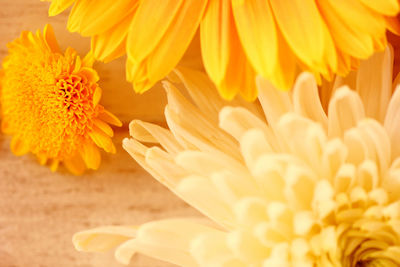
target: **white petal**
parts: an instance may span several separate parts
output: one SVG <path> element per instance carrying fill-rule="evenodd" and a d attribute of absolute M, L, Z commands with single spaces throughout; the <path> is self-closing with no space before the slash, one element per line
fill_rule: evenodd
<path fill-rule="evenodd" d="M 348 87 L 344 86 L 337 90 L 334 95 L 330 102 L 328 110 L 328 137 L 342 137 L 343 133 L 348 129 L 356 126 L 357 122 L 365 117 L 364 109 L 363 104 L 356 92 L 350 90 Z"/>

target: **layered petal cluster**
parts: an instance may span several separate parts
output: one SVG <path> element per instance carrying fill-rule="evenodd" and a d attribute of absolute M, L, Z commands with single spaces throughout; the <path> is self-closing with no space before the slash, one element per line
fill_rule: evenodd
<path fill-rule="evenodd" d="M 140 226 L 102 227 L 74 235 L 74 243 L 77 249 L 87 251 L 102 251 L 118 246 L 116 257 L 121 263 L 128 263 L 132 255 L 138 252 L 183 266 L 321 266 L 394 266 L 400 266 L 400 119 L 400 88 L 392 90 L 392 55 L 389 48 L 361 64 L 359 71 L 346 79 L 337 79 L 328 96 L 320 94 L 315 79 L 311 74 L 303 73 L 297 78 L 292 92 L 281 92 L 264 79 L 257 79 L 260 105 L 243 103 L 239 101 L 227 104 L 216 95 L 210 81 L 199 73 L 182 69 L 177 71 L 192 99 L 187 99 L 170 83 L 165 84 L 169 96 L 165 114 L 169 129 L 141 121 L 133 121 L 130 126 L 132 138 L 124 140 L 124 148 L 155 178 L 212 220 L 174 219 L 149 222 Z"/>
<path fill-rule="evenodd" d="M 31 152 L 37 156 L 41 164 L 48 163 L 54 172 L 62 162 L 73 174 L 81 174 L 86 168 L 98 169 L 101 158 L 98 146 L 108 152 L 115 153 L 115 148 L 112 142 L 113 131 L 109 124 L 121 126 L 121 122 L 112 114 L 99 104 L 101 97 L 101 89 L 97 83 L 99 79 L 97 72 L 92 68 L 93 59 L 90 53 L 82 60 L 74 49 L 68 47 L 63 54 L 58 44 L 51 26 L 46 24 L 43 33 L 39 30 L 35 34 L 27 31 L 22 32 L 21 36 L 8 44 L 8 54 L 3 61 L 0 77 L 1 128 L 4 133 L 12 135 L 11 148 L 14 154 L 21 155 Z"/>
<path fill-rule="evenodd" d="M 396 16 L 400 9 L 399 0 L 253 0 L 172 0 L 164 1 L 142 0 L 105 0 L 101 1 L 51 0 L 49 15 L 56 15 L 74 3 L 68 22 L 68 30 L 92 37 L 92 50 L 97 59 L 105 61 L 111 60 L 127 52 L 127 79 L 132 82 L 137 92 L 144 92 L 172 71 L 179 62 L 198 31 L 200 36 L 201 52 L 205 69 L 224 98 L 231 99 L 239 93 L 247 100 L 254 100 L 258 94 L 254 76 L 258 73 L 270 81 L 279 89 L 290 89 L 298 72 L 306 70 L 313 73 L 318 81 L 323 77 L 329 80 L 336 73 L 343 76 L 358 66 L 360 59 L 366 59 L 376 51 L 383 50 L 386 45 L 386 29 L 400 34 L 400 27 Z"/>

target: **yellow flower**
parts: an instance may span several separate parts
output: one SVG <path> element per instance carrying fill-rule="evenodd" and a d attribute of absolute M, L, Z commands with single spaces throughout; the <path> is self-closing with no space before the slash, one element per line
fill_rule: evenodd
<path fill-rule="evenodd" d="M 97 72 L 92 67 L 92 60 L 90 54 L 82 60 L 73 48 L 67 48 L 64 54 L 62 54 L 51 26 L 46 24 L 42 34 L 39 30 L 35 33 L 24 31 L 20 37 L 8 44 L 9 53 L 3 61 L 0 77 L 1 129 L 7 134 L 12 135 L 11 148 L 14 154 L 21 155 L 31 152 L 37 156 L 41 164 L 49 163 L 53 172 L 61 162 L 74 174 L 81 174 L 86 168 L 97 169 L 100 163 L 100 154 L 98 146 L 108 152 L 115 153 L 115 148 L 111 140 L 114 132 L 108 124 L 120 126 L 120 121 L 102 106 L 98 104 L 101 97 L 101 90 L 97 83 L 99 79 Z"/>
<path fill-rule="evenodd" d="M 277 88 L 286 89 L 291 87 L 294 79 L 301 69 L 313 72 L 319 81 L 321 75 L 329 80 L 336 72 L 343 76 L 358 66 L 359 59 L 366 59 L 376 51 L 383 50 L 386 44 L 385 32 L 387 28 L 400 33 L 398 21 L 394 17 L 400 9 L 398 0 L 270 0 L 179 0 L 158 1 L 148 0 L 108 0 L 98 1 L 51 0 L 49 15 L 57 15 L 75 2 L 68 21 L 68 30 L 92 37 L 92 51 L 97 59 L 105 61 L 111 60 L 127 52 L 127 79 L 133 83 L 136 92 L 144 92 L 166 76 L 179 63 L 199 27 L 202 57 L 207 72 L 224 98 L 231 99 L 239 92 L 246 100 L 254 100 L 258 94 L 254 79 L 256 74 L 260 74 L 272 82 Z"/>
<path fill-rule="evenodd" d="M 128 263 L 132 255 L 138 252 L 183 266 L 317 266 L 321 267 L 338 266 L 400 266 L 400 86 L 392 93 L 392 53 L 387 49 L 361 64 L 359 71 L 344 79 L 339 78 L 332 89 L 332 95 L 322 95 L 321 100 L 314 76 L 305 72 L 297 78 L 292 92 L 280 92 L 264 79 L 257 78 L 260 105 L 235 102 L 227 104 L 216 96 L 209 81 L 198 72 L 181 69 L 177 71 L 188 91 L 192 101 L 187 100 L 171 83 L 165 83 L 169 101 L 165 113 L 169 130 L 153 124 L 134 120 L 130 126 L 132 139 L 123 140 L 124 148 L 149 172 L 162 183 L 213 221 L 189 219 L 173 219 L 150 222 L 137 227 L 103 227 L 76 234 L 73 240 L 78 250 L 101 251 L 120 245 L 116 251 L 116 258 L 123 263 Z M 343 83 L 355 86 L 353 91 Z M 143 142 L 157 145 L 148 147 Z"/>

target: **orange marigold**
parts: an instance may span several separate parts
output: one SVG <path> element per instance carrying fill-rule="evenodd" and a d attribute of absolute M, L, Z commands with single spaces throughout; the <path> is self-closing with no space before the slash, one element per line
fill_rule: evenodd
<path fill-rule="evenodd" d="M 97 83 L 99 77 L 97 73 L 92 67 L 93 61 L 90 53 L 82 60 L 73 48 L 67 48 L 63 55 L 50 25 L 45 25 L 42 35 L 39 29 L 36 34 L 26 31 L 22 32 L 20 37 L 8 44 L 9 55 L 4 59 L 0 73 L 0 96 L 2 123 L 1 127 L 4 133 L 12 135 L 11 149 L 15 155 L 22 155 L 31 152 L 37 156 L 41 164 L 48 163 L 54 172 L 62 162 L 73 174 L 82 174 L 86 168 L 98 169 L 101 159 L 99 147 L 103 148 L 106 152 L 115 153 L 115 147 L 112 142 L 113 131 L 109 124 L 120 126 L 121 122 L 112 114 L 98 104 L 101 97 L 101 89 Z"/>

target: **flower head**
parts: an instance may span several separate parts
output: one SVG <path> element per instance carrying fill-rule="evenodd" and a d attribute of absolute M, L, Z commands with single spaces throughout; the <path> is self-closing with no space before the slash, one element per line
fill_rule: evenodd
<path fill-rule="evenodd" d="M 73 174 L 81 174 L 86 168 L 97 169 L 100 163 L 100 153 L 98 147 L 104 148 L 105 151 L 115 153 L 115 148 L 111 140 L 114 132 L 108 124 L 121 125 L 120 121 L 98 103 L 101 97 L 101 90 L 97 83 L 99 78 L 92 66 L 91 54 L 82 60 L 73 48 L 67 48 L 63 55 L 50 25 L 46 25 L 42 34 L 39 30 L 35 35 L 31 32 L 22 32 L 21 36 L 8 44 L 9 53 L 3 62 L 0 80 L 1 125 L 3 132 L 12 135 L 11 148 L 16 155 L 21 155 L 31 152 L 37 156 L 41 164 L 49 163 L 52 170 L 56 170 L 61 161 Z"/>
<path fill-rule="evenodd" d="M 92 50 L 97 59 L 108 61 L 127 53 L 127 79 L 132 82 L 137 92 L 144 92 L 173 70 L 184 54 L 199 28 L 202 56 L 205 69 L 224 98 L 231 99 L 239 93 L 247 100 L 254 100 L 257 95 L 257 88 L 254 81 L 257 73 L 271 81 L 278 89 L 290 89 L 298 72 L 306 70 L 313 73 L 318 80 L 322 77 L 331 79 L 336 72 L 343 76 L 357 67 L 360 59 L 366 59 L 376 51 L 383 50 L 386 44 L 386 28 L 399 34 L 400 26 L 395 16 L 400 9 L 398 0 L 369 1 L 365 0 L 248 0 L 207 0 L 167 1 L 155 2 L 151 0 L 138 1 L 126 0 L 115 1 L 111 0 L 96 1 L 52 0 L 49 15 L 57 15 L 75 2 L 68 21 L 68 30 L 92 37 Z"/>
<path fill-rule="evenodd" d="M 176 73 L 182 78 L 192 100 L 187 100 L 171 83 L 165 83 L 169 99 L 165 112 L 169 130 L 141 121 L 133 121 L 130 127 L 132 138 L 124 140 L 124 148 L 148 171 L 158 180 L 213 221 L 209 222 L 191 219 L 173 219 L 150 222 L 138 227 L 104 227 L 76 234 L 73 241 L 78 249 L 93 251 L 105 250 L 121 244 L 116 252 L 117 260 L 127 264 L 132 255 L 138 252 L 183 266 L 386 266 L 400 266 L 400 144 L 399 140 L 400 88 L 392 90 L 392 58 L 390 49 L 386 49 L 384 53 L 376 54 L 366 62 L 362 62 L 359 71 L 344 79 L 337 79 L 329 94 L 320 92 L 312 75 L 303 72 L 297 79 L 292 92 L 279 92 L 268 82 L 261 78 L 257 79 L 260 105 L 235 102 L 227 104 L 216 96 L 209 81 L 199 73 L 182 69 Z M 160 146 L 148 146 L 143 143 L 155 143 Z M 355 86 L 351 90 L 347 85 Z"/>

